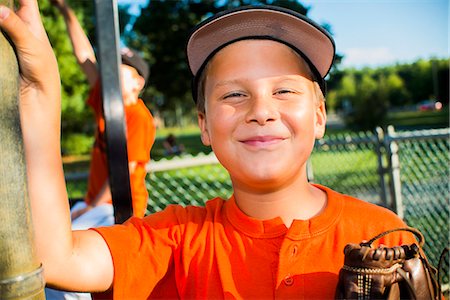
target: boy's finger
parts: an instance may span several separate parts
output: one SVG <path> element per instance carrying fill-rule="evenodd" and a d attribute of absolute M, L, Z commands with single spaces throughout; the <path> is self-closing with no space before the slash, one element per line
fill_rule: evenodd
<path fill-rule="evenodd" d="M 23 34 L 29 30 L 26 25 L 12 10 L 5 6 L 0 6 L 0 25 L 1 29 L 5 31 L 11 39 L 16 46 L 20 47 L 26 43 L 27 37 L 29 35 Z"/>
<path fill-rule="evenodd" d="M 38 39 L 42 40 L 46 40 L 46 35 L 45 30 L 41 21 L 41 19 L 38 4 L 36 0 L 20 0 L 20 9 L 16 12 L 23 22 L 28 25 L 29 29 Z"/>
<path fill-rule="evenodd" d="M 39 14 L 38 4 L 37 0 L 18 0 L 19 4 L 20 10 L 25 10 L 35 12 Z"/>

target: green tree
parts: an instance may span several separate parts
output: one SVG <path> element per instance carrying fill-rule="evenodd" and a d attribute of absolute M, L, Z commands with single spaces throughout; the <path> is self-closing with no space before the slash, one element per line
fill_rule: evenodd
<path fill-rule="evenodd" d="M 450 74 L 449 70 L 450 60 L 441 59 L 435 62 L 436 64 L 435 68 L 434 73 L 436 77 L 434 78 L 437 89 L 437 93 L 436 98 L 443 103 L 447 105 L 449 104 L 449 97 L 450 89 L 449 85 L 450 81 Z"/>
<path fill-rule="evenodd" d="M 346 115 L 350 114 L 352 110 L 352 103 L 353 103 L 357 93 L 356 86 L 356 81 L 355 74 L 353 70 L 349 70 L 348 72 L 343 72 L 341 79 L 334 89 L 329 92 L 334 98 L 332 102 L 333 102 L 335 106 L 334 108 L 339 107 L 345 116 Z"/>
<path fill-rule="evenodd" d="M 386 115 L 388 106 L 388 95 L 387 81 L 385 76 L 381 76 L 375 77 L 373 71 L 364 68 L 362 71 L 358 71 L 354 74 L 344 77 L 341 87 L 340 96 L 346 101 L 345 121 L 348 127 L 355 130 L 372 130 L 383 121 Z"/>
<path fill-rule="evenodd" d="M 63 18 L 57 9 L 52 6 L 49 0 L 41 0 L 39 4 L 44 24 L 58 62 L 62 88 L 62 137 L 63 147 L 67 146 L 71 152 L 80 152 L 84 153 L 89 151 L 91 147 L 94 125 L 92 111 L 86 104 L 86 100 L 89 92 L 89 86 L 86 77 L 79 67 L 73 54 L 72 47 Z M 95 23 L 95 9 L 93 1 L 67 1 L 73 9 L 95 49 L 96 49 Z M 127 12 L 127 7 L 119 7 L 119 25 L 121 32 L 129 21 L 131 16 Z"/>
<path fill-rule="evenodd" d="M 335 73 L 339 77 L 331 79 L 333 83 L 329 96 L 334 109 L 342 113 L 348 126 L 357 129 L 371 129 L 383 123 L 390 108 L 400 108 L 404 106 L 413 106 L 422 100 L 434 98 L 448 105 L 449 75 L 449 59 L 431 59 L 429 60 L 420 60 L 407 64 L 399 64 L 378 68 L 350 69 L 339 70 Z"/>
<path fill-rule="evenodd" d="M 73 55 L 72 48 L 63 19 L 52 5 L 48 0 L 39 2 L 41 13 L 43 17 L 43 22 L 47 32 L 58 62 L 61 77 L 62 91 L 62 132 L 81 131 L 89 132 L 93 128 L 86 126 L 92 122 L 86 122 L 91 116 L 90 110 L 86 109 L 85 102 L 88 91 L 88 85 L 85 77 L 78 65 Z M 93 6 L 86 2 L 73 1 L 74 9 L 80 21 L 87 29 L 92 31 L 94 29 L 92 19 L 87 13 L 93 12 Z"/>
<path fill-rule="evenodd" d="M 388 99 L 387 100 L 390 107 L 397 107 L 407 105 L 408 101 L 411 97 L 409 91 L 405 87 L 405 83 L 403 79 L 394 71 L 393 69 L 391 73 L 387 74 L 386 81 L 386 90 Z"/>

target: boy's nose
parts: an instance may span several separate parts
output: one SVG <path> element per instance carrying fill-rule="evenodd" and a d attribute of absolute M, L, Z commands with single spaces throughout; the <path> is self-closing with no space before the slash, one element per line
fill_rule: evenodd
<path fill-rule="evenodd" d="M 269 96 L 258 96 L 250 100 L 246 117 L 246 122 L 255 122 L 260 125 L 264 125 L 268 122 L 275 121 L 278 117 L 279 113 L 278 112 L 277 105 L 274 99 Z"/>

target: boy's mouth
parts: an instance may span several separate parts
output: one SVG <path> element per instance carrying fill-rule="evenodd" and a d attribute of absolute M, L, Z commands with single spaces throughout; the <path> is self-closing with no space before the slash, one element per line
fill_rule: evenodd
<path fill-rule="evenodd" d="M 255 137 L 251 137 L 240 140 L 240 142 L 246 145 L 251 146 L 261 147 L 273 145 L 285 140 L 285 138 L 284 137 L 276 136 L 253 136 Z"/>

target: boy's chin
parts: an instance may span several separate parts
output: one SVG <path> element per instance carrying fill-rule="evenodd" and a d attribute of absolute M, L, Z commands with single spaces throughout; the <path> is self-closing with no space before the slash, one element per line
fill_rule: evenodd
<path fill-rule="evenodd" d="M 251 170 L 242 171 L 235 177 L 231 176 L 233 184 L 240 184 L 241 186 L 245 186 L 252 187 L 260 192 L 269 192 L 274 191 L 280 189 L 293 182 L 297 181 L 292 176 L 288 177 L 286 173 L 281 171 L 277 172 L 277 170 L 268 170 L 255 168 Z M 298 174 L 299 180 L 301 176 L 301 172 L 299 170 Z M 298 177 L 295 174 L 294 177 Z"/>

